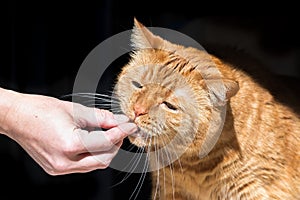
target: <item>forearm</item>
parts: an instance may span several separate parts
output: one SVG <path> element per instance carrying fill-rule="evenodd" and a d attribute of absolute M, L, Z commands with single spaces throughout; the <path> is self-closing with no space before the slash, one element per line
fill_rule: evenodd
<path fill-rule="evenodd" d="M 9 120 L 7 120 L 8 115 L 13 106 L 15 106 L 15 102 L 19 99 L 21 94 L 18 93 L 13 91 L 0 88 L 0 134 L 7 134 L 10 128 L 11 124 L 10 124 Z"/>

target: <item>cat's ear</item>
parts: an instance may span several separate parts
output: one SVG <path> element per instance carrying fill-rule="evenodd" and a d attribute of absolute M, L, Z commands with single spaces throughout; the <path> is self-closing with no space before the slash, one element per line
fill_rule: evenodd
<path fill-rule="evenodd" d="M 155 35 L 147 28 L 135 18 L 134 19 L 134 26 L 132 32 L 133 30 L 131 37 L 132 46 L 136 49 L 143 49 L 147 48 L 162 49 L 167 45 L 169 45 L 169 42 L 156 35 Z"/>
<path fill-rule="evenodd" d="M 229 79 L 213 79 L 211 80 L 205 80 L 210 96 L 211 99 L 214 105 L 218 105 L 221 106 L 225 104 L 226 104 L 226 102 L 238 92 L 239 88 L 239 86 L 237 82 Z"/>

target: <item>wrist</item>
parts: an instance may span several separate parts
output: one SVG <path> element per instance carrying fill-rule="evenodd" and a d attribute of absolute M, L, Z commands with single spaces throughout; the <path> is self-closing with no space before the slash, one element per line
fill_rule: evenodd
<path fill-rule="evenodd" d="M 8 116 L 10 113 L 13 107 L 16 106 L 15 103 L 19 98 L 21 94 L 14 91 L 1 88 L 0 89 L 0 133 L 4 134 L 8 134 L 11 125 L 9 121 L 8 119 L 7 121 Z"/>

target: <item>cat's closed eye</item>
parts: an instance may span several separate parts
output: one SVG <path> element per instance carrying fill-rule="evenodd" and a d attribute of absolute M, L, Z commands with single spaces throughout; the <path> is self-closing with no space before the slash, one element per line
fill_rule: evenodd
<path fill-rule="evenodd" d="M 169 109 L 173 111 L 177 111 L 178 109 L 176 106 L 166 101 L 164 101 L 163 104 Z"/>
<path fill-rule="evenodd" d="M 140 84 L 140 83 L 136 81 L 132 81 L 132 83 L 136 88 L 140 88 L 140 89 L 144 87 Z"/>

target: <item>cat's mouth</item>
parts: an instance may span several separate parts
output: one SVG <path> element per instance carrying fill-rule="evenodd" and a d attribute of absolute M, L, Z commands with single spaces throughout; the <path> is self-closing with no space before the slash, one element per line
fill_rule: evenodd
<path fill-rule="evenodd" d="M 148 145 L 148 139 L 149 141 L 151 136 L 145 131 L 141 128 L 139 127 L 137 131 L 129 136 L 129 140 L 134 144 L 140 147 Z"/>

